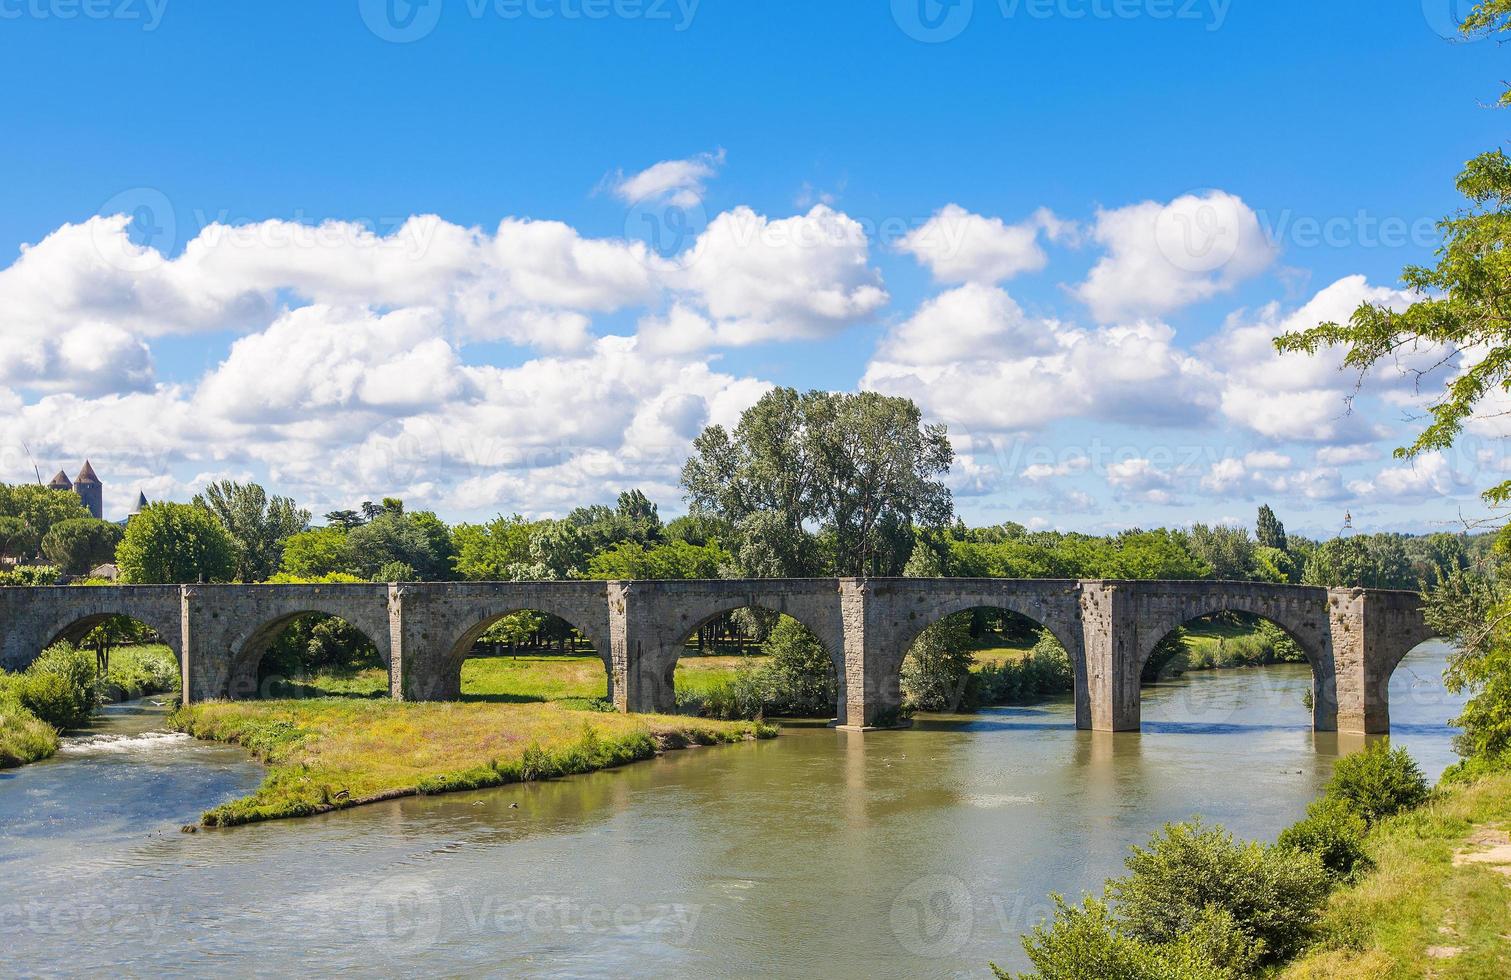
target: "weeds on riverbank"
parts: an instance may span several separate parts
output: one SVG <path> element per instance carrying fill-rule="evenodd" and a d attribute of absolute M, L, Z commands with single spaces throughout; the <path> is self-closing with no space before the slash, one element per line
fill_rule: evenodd
<path fill-rule="evenodd" d="M 591 771 L 651 757 L 660 750 L 775 736 L 775 727 L 746 722 L 732 723 L 681 717 L 575 711 L 558 704 L 410 703 L 329 698 L 303 701 L 209 702 L 181 708 L 171 719 L 172 726 L 193 736 L 243 745 L 269 767 L 266 780 L 251 796 L 219 806 L 202 816 L 206 826 L 228 826 L 262 820 L 309 815 L 383 799 L 482 788 Z"/>
<path fill-rule="evenodd" d="M 59 745 L 59 737 L 56 729 L 39 719 L 12 696 L 0 690 L 0 769 L 10 768 L 41 760 L 55 754 Z"/>

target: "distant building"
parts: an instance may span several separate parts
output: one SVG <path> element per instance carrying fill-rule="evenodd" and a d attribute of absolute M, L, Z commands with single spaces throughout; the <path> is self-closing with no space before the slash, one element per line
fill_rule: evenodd
<path fill-rule="evenodd" d="M 93 469 L 90 461 L 86 460 L 76 478 L 71 481 L 65 471 L 60 470 L 48 485 L 50 489 L 75 492 L 90 514 L 96 519 L 103 519 L 103 485 Z"/>

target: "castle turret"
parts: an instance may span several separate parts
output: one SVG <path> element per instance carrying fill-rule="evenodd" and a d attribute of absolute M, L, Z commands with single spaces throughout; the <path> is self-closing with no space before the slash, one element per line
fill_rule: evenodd
<path fill-rule="evenodd" d="M 102 484 L 93 470 L 90 462 L 87 459 L 73 483 L 73 489 L 79 496 L 85 507 L 95 519 L 102 519 L 103 514 L 102 493 Z"/>
<path fill-rule="evenodd" d="M 48 485 L 49 489 L 60 490 L 73 490 L 73 484 L 65 472 L 61 469 Z"/>

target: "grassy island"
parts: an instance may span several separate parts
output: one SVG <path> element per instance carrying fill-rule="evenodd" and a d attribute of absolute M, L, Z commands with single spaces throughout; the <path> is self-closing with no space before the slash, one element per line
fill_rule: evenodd
<path fill-rule="evenodd" d="M 725 722 L 680 716 L 634 715 L 578 710 L 554 703 L 404 703 L 346 698 L 299 700 L 200 703 L 178 710 L 171 720 L 174 727 L 195 737 L 238 744 L 248 749 L 268 767 L 267 779 L 250 796 L 224 804 L 202 815 L 205 826 L 227 826 L 263 820 L 303 816 L 405 796 L 469 790 L 599 770 L 649 758 L 668 749 L 717 744 L 775 736 L 776 727 L 752 722 Z"/>

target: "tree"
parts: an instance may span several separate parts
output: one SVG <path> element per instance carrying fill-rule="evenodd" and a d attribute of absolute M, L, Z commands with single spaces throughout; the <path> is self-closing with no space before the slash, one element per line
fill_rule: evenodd
<path fill-rule="evenodd" d="M 614 580 L 661 580 L 716 579 L 722 566 L 729 562 L 730 556 L 716 544 L 697 546 L 678 540 L 650 548 L 636 542 L 623 542 L 589 560 L 586 577 L 591 579 Z"/>
<path fill-rule="evenodd" d="M 128 523 L 123 540 L 115 553 L 124 581 L 135 584 L 161 584 L 227 581 L 234 576 L 236 565 L 236 544 L 224 527 L 207 509 L 190 504 L 165 502 L 150 504 Z"/>
<path fill-rule="evenodd" d="M 75 518 L 57 522 L 42 540 L 41 549 L 48 560 L 66 574 L 77 575 L 86 574 L 95 566 L 111 560 L 123 535 L 121 527 L 112 523 L 92 518 Z"/>
<path fill-rule="evenodd" d="M 1255 546 L 1246 529 L 1217 525 L 1194 524 L 1186 534 L 1187 549 L 1195 558 L 1211 567 L 1213 577 L 1220 580 L 1233 581 L 1248 580 L 1254 577 L 1256 568 Z"/>
<path fill-rule="evenodd" d="M 293 535 L 309 529 L 310 513 L 297 507 L 291 498 L 277 496 L 269 497 L 265 489 L 256 483 L 242 484 L 227 479 L 208 485 L 204 492 L 194 498 L 194 503 L 212 512 L 230 534 L 237 547 L 235 578 L 243 582 L 262 582 L 280 568 L 284 541 Z"/>
<path fill-rule="evenodd" d="M 736 563 L 745 575 L 801 576 L 821 570 L 810 526 L 824 533 L 832 569 L 841 575 L 896 574 L 909 557 L 914 526 L 941 527 L 949 521 L 953 509 L 948 489 L 935 478 L 946 472 L 954 457 L 943 426 L 922 424 L 919 410 L 910 400 L 871 393 L 846 394 L 778 388 L 745 411 L 732 434 L 716 424 L 699 435 L 681 481 L 695 510 L 715 515 L 739 527 L 743 542 L 736 551 Z"/>
<path fill-rule="evenodd" d="M 1401 538 L 1395 535 L 1360 535 L 1355 537 L 1333 539 L 1321 544 L 1308 559 L 1303 572 L 1302 581 L 1309 585 L 1395 589 L 1413 588 L 1416 584 Z"/>
<path fill-rule="evenodd" d="M 93 517 L 76 494 L 34 484 L 7 485 L 0 483 L 0 517 L 16 517 L 34 531 L 38 544 L 55 523 L 65 520 Z"/>
<path fill-rule="evenodd" d="M 36 554 L 41 541 L 35 530 L 20 517 L 12 516 L 0 516 L 0 558 L 8 558 L 18 560 L 24 560 Z"/>
<path fill-rule="evenodd" d="M 292 535 L 282 543 L 281 570 L 285 575 L 301 579 L 315 579 L 334 574 L 345 573 L 348 565 L 346 533 L 337 526 L 313 529 Z"/>
<path fill-rule="evenodd" d="M 1256 524 L 1255 535 L 1258 546 L 1264 548 L 1272 548 L 1283 552 L 1287 550 L 1287 544 L 1286 533 L 1283 525 L 1278 519 L 1273 511 L 1266 503 L 1259 507 Z"/>
<path fill-rule="evenodd" d="M 377 580 L 381 569 L 397 563 L 407 565 L 424 581 L 442 580 L 451 577 L 451 558 L 449 553 L 437 553 L 438 546 L 433 524 L 393 510 L 383 509 L 370 522 L 345 532 L 347 571 L 370 580 Z M 444 547 L 450 548 L 449 534 Z"/>
<path fill-rule="evenodd" d="M 462 524 L 452 529 L 453 545 L 456 552 L 455 567 L 462 578 L 475 581 L 507 581 L 517 579 L 516 571 L 531 564 L 530 549 L 533 524 L 517 514 L 507 518 L 500 516 L 484 525 Z"/>

